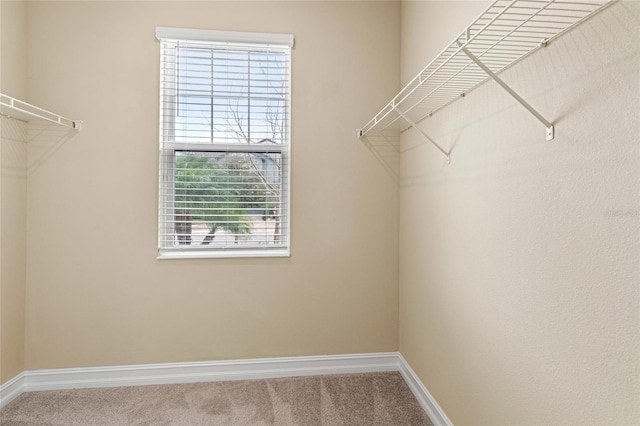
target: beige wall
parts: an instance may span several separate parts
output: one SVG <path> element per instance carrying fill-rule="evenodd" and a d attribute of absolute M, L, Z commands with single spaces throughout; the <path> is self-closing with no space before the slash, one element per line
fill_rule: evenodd
<path fill-rule="evenodd" d="M 11 120 L 14 144 L 2 143 L 2 322 L 0 383 L 24 369 L 280 356 L 332 354 L 400 350 L 455 424 L 630 423 L 638 419 L 638 144 L 638 3 L 621 2 L 507 72 L 504 78 L 556 124 L 557 140 L 546 143 L 542 126 L 495 85 L 489 83 L 425 122 L 422 127 L 447 146 L 455 146 L 449 167 L 437 151 L 410 131 L 403 138 L 401 190 L 353 133 L 405 82 L 486 6 L 485 2 L 404 2 L 401 9 L 395 2 L 30 2 L 28 6 L 2 1 L 2 89 L 68 116 L 85 121 L 80 133 L 30 126 L 28 163 L 24 152 L 25 126 Z M 287 259 L 156 261 L 158 46 L 153 37 L 155 26 L 294 33 L 293 65 L 292 257 Z M 28 46 L 28 57 L 13 48 L 15 60 L 7 67 L 6 33 L 16 38 L 12 46 Z M 7 159 L 13 157 L 12 170 L 28 170 L 28 187 L 23 173 L 6 180 Z M 22 362 L 23 310 L 26 305 L 26 353 Z"/>
<path fill-rule="evenodd" d="M 27 149 L 26 145 L 27 131 L 26 123 L 0 116 L 0 297 L 0 384 L 4 383 L 24 371 L 25 311 L 26 253 L 26 233 Z M 27 11 L 26 2 L 13 2 L 1 1 L 0 6 L 0 92 L 23 99 L 27 99 L 27 59 L 25 52 L 27 45 Z"/>
<path fill-rule="evenodd" d="M 640 420 L 639 341 L 639 145 L 639 2 L 620 2 L 503 74 L 503 78 L 556 125 L 556 140 L 546 143 L 543 126 L 495 84 L 488 83 L 424 122 L 422 128 L 446 147 L 453 147 L 452 164 L 447 166 L 442 155 L 411 130 L 403 138 L 400 220 L 400 350 L 454 424 L 632 424 Z M 460 2 L 404 2 L 402 6 L 403 74 L 406 81 L 481 11 L 483 5 Z M 449 33 L 447 38 L 430 32 L 432 28 Z"/>
<path fill-rule="evenodd" d="M 368 120 L 372 105 L 381 105 L 399 88 L 399 3 L 390 2 L 29 2 L 30 78 L 32 100 L 85 123 L 82 132 L 72 137 L 57 135 L 30 148 L 28 248 L 26 369 L 140 363 L 392 351 L 398 349 L 398 187 L 355 136 L 355 128 Z M 297 42 L 292 55 L 292 257 L 260 259 L 156 260 L 159 46 L 154 37 L 155 26 L 267 32 L 293 33 Z"/>

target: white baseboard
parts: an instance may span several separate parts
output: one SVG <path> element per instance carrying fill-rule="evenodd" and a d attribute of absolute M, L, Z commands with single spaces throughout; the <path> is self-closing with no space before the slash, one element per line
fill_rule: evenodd
<path fill-rule="evenodd" d="M 400 366 L 399 370 L 405 381 L 427 414 L 434 425 L 435 426 L 449 426 L 453 425 L 452 423 L 445 413 L 433 397 L 401 354 L 397 353 Z"/>
<path fill-rule="evenodd" d="M 19 396 L 24 392 L 24 373 L 21 373 L 1 386 L 0 387 L 0 409 L 2 408 Z"/>
<path fill-rule="evenodd" d="M 397 353 L 377 353 L 369 354 L 274 358 L 221 361 L 137 365 L 106 367 L 75 368 L 44 370 L 25 370 L 24 391 L 58 390 L 62 389 L 108 387 L 221 381 L 258 379 L 299 376 L 389 371 L 396 370 L 397 362 Z"/>
<path fill-rule="evenodd" d="M 27 370 L 0 387 L 0 409 L 24 392 L 69 389 L 149 385 L 259 379 L 302 376 L 363 373 L 396 371 L 400 372 L 409 387 L 435 426 L 451 425 L 450 421 L 399 352 L 365 354 L 272 358 L 223 361 L 153 364 L 99 367 Z"/>

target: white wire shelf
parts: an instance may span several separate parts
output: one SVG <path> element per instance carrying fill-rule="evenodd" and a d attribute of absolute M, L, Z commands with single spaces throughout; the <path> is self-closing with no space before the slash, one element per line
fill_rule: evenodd
<path fill-rule="evenodd" d="M 34 120 L 43 120 L 73 129 L 79 131 L 82 126 L 82 121 L 75 120 L 64 117 L 52 112 L 30 104 L 7 95 L 0 93 L 0 115 L 2 115 L 28 122 Z"/>
<path fill-rule="evenodd" d="M 553 124 L 546 119 L 498 77 L 501 72 L 601 10 L 617 0 L 574 1 L 570 0 L 497 0 L 490 6 L 408 84 L 377 114 L 361 129 L 357 130 L 359 138 L 368 134 L 402 132 L 414 126 L 449 159 L 450 154 L 415 125 L 488 80 L 492 79 L 498 83 L 545 125 L 547 140 L 553 139 Z"/>

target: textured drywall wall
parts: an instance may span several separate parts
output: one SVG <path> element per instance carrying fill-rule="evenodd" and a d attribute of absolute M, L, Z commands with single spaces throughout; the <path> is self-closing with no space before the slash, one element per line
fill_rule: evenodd
<path fill-rule="evenodd" d="M 372 105 L 382 105 L 399 87 L 399 3 L 392 2 L 29 2 L 30 76 L 32 99 L 84 123 L 80 134 L 30 147 L 28 247 L 26 367 L 38 368 L 390 351 L 398 349 L 398 229 L 398 194 L 396 184 L 355 136 L 355 128 L 368 120 Z M 292 221 L 290 258 L 244 259 L 157 260 L 157 205 L 159 46 L 154 36 L 156 26 L 225 30 L 292 33 L 297 41 L 292 53 Z"/>
<path fill-rule="evenodd" d="M 0 116 L 0 384 L 4 383 L 22 372 L 24 368 L 25 310 L 26 261 L 26 202 L 27 181 L 26 177 L 27 159 L 27 128 L 26 123 Z M 2 1 L 0 5 L 0 92 L 23 100 L 27 99 L 27 11 L 26 2 Z"/>
<path fill-rule="evenodd" d="M 534 424 L 636 424 L 640 418 L 639 371 L 639 165 L 639 2 L 619 2 L 503 74 L 504 80 L 556 125 L 556 140 L 545 142 L 544 127 L 495 83 L 488 83 L 422 123 L 421 128 L 447 148 L 452 147 L 452 165 L 446 165 L 444 157 L 413 130 L 403 134 L 400 217 L 400 350 L 454 424 L 495 425 Z M 474 4 L 463 2 L 404 2 L 402 6 L 403 74 L 405 82 L 477 15 Z M 431 28 L 451 29 L 447 38 L 431 32 Z"/>

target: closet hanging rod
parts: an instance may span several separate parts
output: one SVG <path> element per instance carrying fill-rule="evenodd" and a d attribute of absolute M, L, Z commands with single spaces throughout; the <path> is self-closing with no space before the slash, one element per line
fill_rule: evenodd
<path fill-rule="evenodd" d="M 79 131 L 82 127 L 82 121 L 70 119 L 60 115 L 20 100 L 4 94 L 0 93 L 0 113 L 5 116 L 15 118 L 22 121 L 39 120 L 43 120 Z"/>

